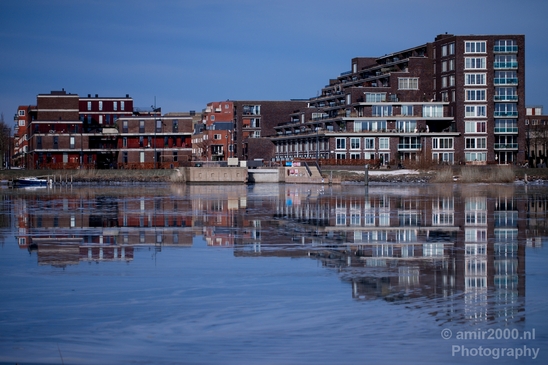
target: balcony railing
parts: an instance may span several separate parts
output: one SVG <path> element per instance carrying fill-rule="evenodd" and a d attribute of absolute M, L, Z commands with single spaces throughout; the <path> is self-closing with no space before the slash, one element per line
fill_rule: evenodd
<path fill-rule="evenodd" d="M 421 150 L 422 146 L 422 144 L 420 143 L 399 143 L 398 146 L 398 150 Z"/>
<path fill-rule="evenodd" d="M 516 127 L 495 127 L 494 132 L 497 133 L 518 133 L 518 128 Z"/>
<path fill-rule="evenodd" d="M 494 84 L 497 85 L 518 85 L 518 78 L 495 78 L 494 80 Z"/>
<path fill-rule="evenodd" d="M 517 53 L 518 51 L 518 46 L 516 45 L 511 45 L 507 46 L 494 46 L 494 52 L 497 53 Z"/>
<path fill-rule="evenodd" d="M 494 114 L 495 117 L 516 117 L 518 116 L 518 112 L 516 111 L 495 111 Z"/>
<path fill-rule="evenodd" d="M 495 95 L 494 97 L 494 101 L 518 101 L 518 96 L 516 95 Z"/>
<path fill-rule="evenodd" d="M 518 143 L 495 143 L 494 146 L 494 148 L 499 150 L 502 149 L 508 149 L 517 150 L 518 148 Z"/>
<path fill-rule="evenodd" d="M 516 62 L 495 62 L 494 64 L 494 68 L 497 69 L 517 69 L 518 67 L 518 63 Z"/>

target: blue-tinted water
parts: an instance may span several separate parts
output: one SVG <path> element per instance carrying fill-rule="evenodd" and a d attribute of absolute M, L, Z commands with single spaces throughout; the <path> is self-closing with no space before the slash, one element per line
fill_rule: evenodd
<path fill-rule="evenodd" d="M 336 187 L 271 185 L 244 187 L 174 187 L 161 185 L 150 188 L 61 189 L 54 191 L 3 191 L 3 241 L 0 251 L 0 363 L 101 364 L 282 364 L 505 363 L 545 363 L 548 359 L 548 296 L 544 287 L 548 274 L 546 240 L 547 188 L 475 186 L 473 194 L 458 187 L 410 187 L 403 189 L 388 187 Z M 441 337 L 451 330 L 451 339 Z M 475 335 L 476 339 L 458 339 Z"/>

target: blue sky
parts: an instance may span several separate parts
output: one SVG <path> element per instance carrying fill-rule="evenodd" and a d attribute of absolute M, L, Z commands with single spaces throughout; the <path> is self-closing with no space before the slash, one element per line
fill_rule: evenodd
<path fill-rule="evenodd" d="M 0 110 L 10 125 L 18 105 L 35 104 L 37 94 L 63 89 L 80 95 L 123 96 L 127 94 L 133 97 L 135 106 L 146 107 L 155 103 L 165 112 L 202 110 L 208 102 L 223 100 L 287 100 L 313 97 L 333 78 L 350 69 L 350 58 L 362 56 L 379 56 L 433 41 L 436 35 L 447 32 L 453 34 L 524 34 L 526 38 L 526 105 L 548 105 L 544 92 L 548 81 L 548 45 L 545 38 L 548 34 L 548 1 L 472 0 L 449 1 L 443 0 L 278 0 L 274 2 L 243 0 L 188 0 L 184 1 L 150 0 L 115 1 L 101 0 L 1 0 L 0 5 Z"/>

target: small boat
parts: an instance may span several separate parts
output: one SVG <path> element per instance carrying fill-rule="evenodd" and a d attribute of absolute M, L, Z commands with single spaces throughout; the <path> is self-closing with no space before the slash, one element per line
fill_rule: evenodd
<path fill-rule="evenodd" d="M 20 178 L 15 180 L 14 182 L 14 186 L 17 187 L 34 187 L 41 186 L 45 187 L 50 185 L 51 183 L 52 182 L 47 179 L 43 178 L 31 177 L 23 177 L 25 178 Z"/>

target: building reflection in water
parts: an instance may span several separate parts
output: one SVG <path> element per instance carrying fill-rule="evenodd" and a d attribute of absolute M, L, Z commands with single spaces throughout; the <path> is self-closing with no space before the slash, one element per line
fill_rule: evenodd
<path fill-rule="evenodd" d="M 38 263 L 63 267 L 83 262 L 132 261 L 138 247 L 153 247 L 157 253 L 165 246 L 191 247 L 194 237 L 201 236 L 209 246 L 232 247 L 236 256 L 268 256 L 307 257 L 318 260 L 327 268 L 337 269 L 342 280 L 351 283 L 352 297 L 359 301 L 380 299 L 396 303 L 411 303 L 418 298 L 439 299 L 435 314 L 440 320 L 505 321 L 521 320 L 525 294 L 525 248 L 542 244 L 547 235 L 547 190 L 519 186 L 470 186 L 464 185 L 390 186 L 375 187 L 263 184 L 252 186 L 175 185 L 150 189 L 54 189 L 46 193 L 20 192 L 11 195 L 18 232 L 17 239 L 20 247 L 37 253 Z"/>

